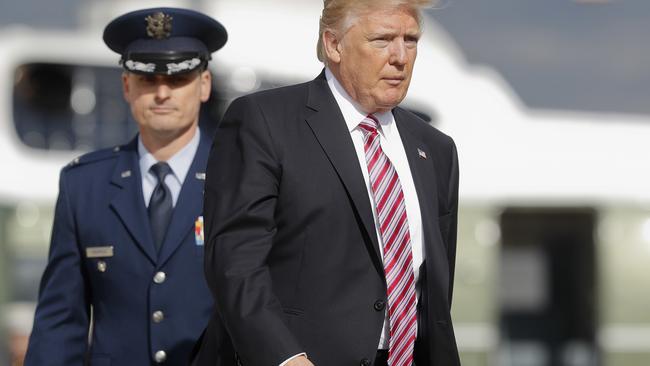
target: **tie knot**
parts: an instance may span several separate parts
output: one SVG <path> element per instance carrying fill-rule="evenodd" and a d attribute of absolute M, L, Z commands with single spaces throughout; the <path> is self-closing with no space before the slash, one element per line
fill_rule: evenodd
<path fill-rule="evenodd" d="M 166 176 L 172 172 L 171 167 L 165 162 L 159 162 L 150 167 L 150 171 L 155 175 L 158 180 L 158 182 L 163 182 Z"/>
<path fill-rule="evenodd" d="M 379 127 L 379 123 L 377 119 L 374 115 L 370 114 L 363 121 L 359 123 L 359 126 L 364 134 L 371 133 L 377 133 L 378 127 Z"/>

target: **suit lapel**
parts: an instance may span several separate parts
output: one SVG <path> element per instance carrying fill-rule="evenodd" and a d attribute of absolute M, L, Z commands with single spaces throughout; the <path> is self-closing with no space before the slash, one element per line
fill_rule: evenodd
<path fill-rule="evenodd" d="M 400 108 L 393 109 L 393 111 L 408 161 L 416 190 L 422 216 L 423 223 L 428 221 L 437 219 L 436 173 L 434 168 L 432 152 L 428 150 L 427 145 L 423 143 L 421 138 L 412 128 L 408 122 L 413 122 L 418 123 L 418 121 L 410 121 L 411 116 L 407 114 Z"/>
<path fill-rule="evenodd" d="M 118 192 L 111 199 L 110 205 L 120 219 L 144 254 L 148 257 L 151 262 L 155 264 L 157 256 L 154 247 L 148 218 L 144 203 L 141 181 L 141 174 L 139 170 L 137 147 L 137 139 L 135 139 L 128 144 L 124 146 L 120 152 L 119 158 L 112 176 L 111 183 L 119 188 Z"/>
<path fill-rule="evenodd" d="M 421 123 L 399 108 L 395 108 L 394 113 L 410 167 L 419 202 L 422 219 L 424 262 L 427 288 L 423 288 L 423 292 L 428 298 L 430 304 L 444 304 L 439 297 L 447 294 L 445 281 L 448 277 L 447 253 L 446 248 L 442 241 L 438 224 L 438 211 L 437 182 L 433 152 L 428 149 L 428 145 L 423 142 L 420 136 L 413 127 L 412 123 Z"/>
<path fill-rule="evenodd" d="M 319 77 L 309 84 L 309 91 L 307 107 L 316 112 L 308 116 L 306 120 L 324 151 L 337 173 L 351 198 L 367 234 L 371 241 L 374 253 L 374 263 L 384 273 L 380 255 L 374 220 L 365 183 L 351 137 L 346 124 L 338 106 L 327 84 L 324 74 L 323 72 Z"/>
<path fill-rule="evenodd" d="M 175 207 L 173 211 L 172 218 L 159 255 L 158 264 L 160 266 L 164 265 L 183 242 L 189 231 L 194 228 L 195 222 L 202 212 L 203 202 L 203 192 L 205 176 L 205 170 L 210 147 L 210 140 L 202 134 L 198 149 L 183 184 Z"/>

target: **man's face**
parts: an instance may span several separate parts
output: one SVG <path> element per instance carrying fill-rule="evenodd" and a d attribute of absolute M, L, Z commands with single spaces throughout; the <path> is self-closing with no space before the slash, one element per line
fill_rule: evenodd
<path fill-rule="evenodd" d="M 417 51 L 417 43 L 420 37 L 420 28 L 415 13 L 407 8 L 401 7 L 374 10 L 352 19 L 353 24 L 346 34 L 335 35 L 325 31 L 325 43 L 330 67 L 350 96 L 368 113 L 387 111 L 398 105 L 406 95 L 410 82 Z"/>
<path fill-rule="evenodd" d="M 169 76 L 163 75 L 143 75 L 126 72 L 122 77 L 124 97 L 129 104 L 133 115 L 138 124 L 140 132 L 154 138 L 165 140 L 176 137 L 196 126 L 201 103 L 208 100 L 211 87 L 211 77 L 209 71 L 195 72 Z"/>

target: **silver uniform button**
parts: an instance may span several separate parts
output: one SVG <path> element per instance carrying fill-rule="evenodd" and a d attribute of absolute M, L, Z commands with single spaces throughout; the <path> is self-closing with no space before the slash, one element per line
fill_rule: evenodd
<path fill-rule="evenodd" d="M 162 363 L 166 361 L 167 357 L 166 352 L 162 350 L 160 350 L 156 352 L 154 356 L 154 360 L 158 363 Z"/>
<path fill-rule="evenodd" d="M 162 272 L 157 272 L 154 277 L 154 279 L 153 279 L 156 284 L 161 284 L 166 281 L 166 276 L 165 272 L 160 271 Z"/>
<path fill-rule="evenodd" d="M 163 321 L 164 319 L 164 313 L 161 311 L 155 311 L 152 315 L 152 319 L 154 323 L 159 323 Z"/>
<path fill-rule="evenodd" d="M 97 268 L 99 272 L 105 272 L 107 268 L 107 265 L 105 261 L 98 261 L 97 264 Z"/>

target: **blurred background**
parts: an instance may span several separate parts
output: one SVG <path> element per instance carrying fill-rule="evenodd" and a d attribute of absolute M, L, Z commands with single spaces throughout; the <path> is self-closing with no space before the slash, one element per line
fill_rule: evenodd
<path fill-rule="evenodd" d="M 458 252 L 453 310 L 454 324 L 464 366 L 650 366 L 650 73 L 650 3 L 646 0 L 446 0 L 426 14 L 412 86 L 404 105 L 456 139 L 460 158 L 461 174 Z M 104 46 L 100 33 L 111 18 L 132 9 L 165 5 L 189 7 L 206 12 L 223 22 L 230 34 L 230 41 L 213 59 L 214 93 L 202 111 L 201 124 L 210 133 L 230 100 L 244 93 L 312 79 L 322 68 L 315 55 L 321 0 L 222 0 L 166 1 L 2 0 L 0 11 L 0 365 L 20 365 L 31 326 L 40 277 L 46 263 L 59 171 L 67 162 L 86 151 L 129 141 L 137 130 L 121 94 L 119 59 Z"/>

